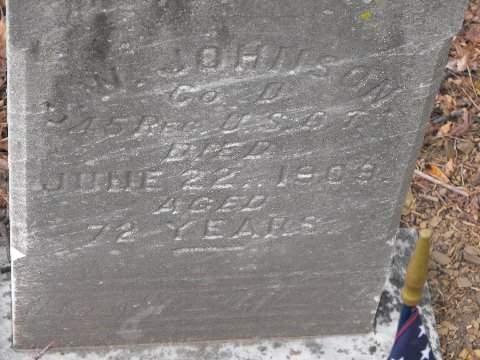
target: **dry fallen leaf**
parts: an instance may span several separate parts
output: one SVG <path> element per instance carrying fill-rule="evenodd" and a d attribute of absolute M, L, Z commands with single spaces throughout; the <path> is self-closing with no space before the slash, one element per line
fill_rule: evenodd
<path fill-rule="evenodd" d="M 464 109 L 461 122 L 460 122 L 456 124 L 451 132 L 452 137 L 453 136 L 458 136 L 456 137 L 463 135 L 468 132 L 471 127 L 472 123 L 472 120 L 470 115 L 468 111 Z"/>
<path fill-rule="evenodd" d="M 434 165 L 430 164 L 431 165 L 426 165 L 426 171 L 429 175 L 433 176 L 446 183 L 450 182 L 449 178 L 443 173 L 441 169 Z"/>
<path fill-rule="evenodd" d="M 445 174 L 448 178 L 449 177 L 454 173 L 455 169 L 455 164 L 453 158 L 450 158 L 446 165 L 445 166 L 444 171 L 445 169 Z"/>
<path fill-rule="evenodd" d="M 444 115 L 448 115 L 455 110 L 457 106 L 455 98 L 447 94 L 445 95 L 438 95 L 437 100 L 442 111 Z"/>
<path fill-rule="evenodd" d="M 476 42 L 480 42 L 480 25 L 478 24 L 472 24 L 465 33 L 464 37 L 465 37 L 466 40 L 476 43 Z"/>
<path fill-rule="evenodd" d="M 466 55 L 461 58 L 457 60 L 456 65 L 456 71 L 460 72 L 464 72 L 468 67 L 468 55 Z"/>
<path fill-rule="evenodd" d="M 442 136 L 448 135 L 451 131 L 453 127 L 453 123 L 451 122 L 447 122 L 447 123 L 441 126 L 438 132 L 439 135 L 444 135 Z"/>

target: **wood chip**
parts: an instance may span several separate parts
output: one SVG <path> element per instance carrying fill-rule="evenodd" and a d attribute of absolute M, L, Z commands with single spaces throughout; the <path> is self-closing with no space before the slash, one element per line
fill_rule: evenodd
<path fill-rule="evenodd" d="M 475 148 L 475 144 L 473 142 L 469 141 L 461 141 L 457 146 L 458 149 L 462 152 L 466 154 L 470 154 Z"/>
<path fill-rule="evenodd" d="M 437 227 L 441 222 L 442 220 L 443 219 L 439 216 L 434 216 L 430 221 L 430 226 L 433 228 Z"/>
<path fill-rule="evenodd" d="M 451 262 L 451 260 L 449 256 L 438 251 L 433 251 L 431 255 L 432 259 L 438 264 L 442 265 L 443 266 L 449 265 Z"/>
<path fill-rule="evenodd" d="M 476 265 L 480 265 L 480 251 L 479 249 L 472 246 L 466 246 L 463 253 L 464 260 L 468 263 Z"/>
<path fill-rule="evenodd" d="M 471 182 L 473 186 L 477 186 L 480 185 L 480 170 L 478 170 L 476 174 L 473 177 L 471 181 Z"/>
<path fill-rule="evenodd" d="M 449 239 L 452 238 L 455 233 L 454 230 L 450 230 L 446 232 L 443 235 L 443 236 L 445 239 Z"/>
<path fill-rule="evenodd" d="M 468 245 L 464 248 L 464 252 L 469 254 L 474 255 L 480 256 L 480 248 Z"/>
<path fill-rule="evenodd" d="M 412 193 L 411 189 L 409 189 L 409 190 L 407 193 L 404 206 L 402 210 L 402 215 L 406 216 L 407 215 L 415 208 L 415 199 Z"/>
<path fill-rule="evenodd" d="M 472 264 L 476 265 L 480 265 L 480 256 L 473 255 L 464 253 L 464 260 L 469 263 Z"/>
<path fill-rule="evenodd" d="M 464 360 L 469 358 L 470 357 L 470 353 L 469 349 L 465 348 L 460 352 L 459 357 L 460 359 Z"/>
<path fill-rule="evenodd" d="M 462 277 L 461 277 L 457 279 L 457 283 L 458 287 L 463 288 L 468 288 L 472 287 L 472 283 L 471 282 L 468 278 Z"/>

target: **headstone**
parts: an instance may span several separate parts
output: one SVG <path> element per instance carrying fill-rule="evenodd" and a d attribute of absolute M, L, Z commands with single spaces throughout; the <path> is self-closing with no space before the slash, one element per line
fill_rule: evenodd
<path fill-rule="evenodd" d="M 46 0 L 41 2 L 26 0 L 9 3 L 9 116 L 11 168 L 11 233 L 13 321 L 13 342 L 17 349 L 43 347 L 52 341 L 60 347 L 211 340 L 293 337 L 362 333 L 370 332 L 379 296 L 384 283 L 403 198 L 446 59 L 450 38 L 460 25 L 465 1 L 436 0 L 374 1 L 334 0 L 143 0 Z"/>

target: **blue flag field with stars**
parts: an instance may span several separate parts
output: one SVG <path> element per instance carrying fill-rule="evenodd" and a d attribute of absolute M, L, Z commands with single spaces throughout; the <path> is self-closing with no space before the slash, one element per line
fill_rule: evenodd
<path fill-rule="evenodd" d="M 417 307 L 412 307 L 405 305 L 403 305 L 398 328 L 393 348 L 388 360 L 435 360 L 425 327 L 422 323 Z"/>

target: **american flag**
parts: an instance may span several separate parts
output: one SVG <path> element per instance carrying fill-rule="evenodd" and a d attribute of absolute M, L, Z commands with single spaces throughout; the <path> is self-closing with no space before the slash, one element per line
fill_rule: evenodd
<path fill-rule="evenodd" d="M 435 360 L 425 327 L 422 323 L 417 307 L 414 307 L 403 305 L 398 329 L 392 351 L 388 359 L 389 360 Z"/>

